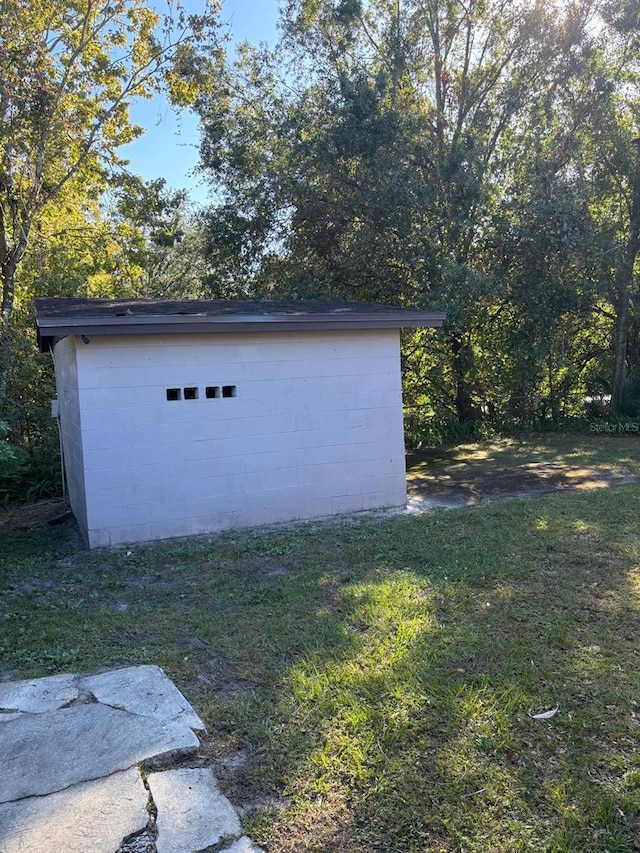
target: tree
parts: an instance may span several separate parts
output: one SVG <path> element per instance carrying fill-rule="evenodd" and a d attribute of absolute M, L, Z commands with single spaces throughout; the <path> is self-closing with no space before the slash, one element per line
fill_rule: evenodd
<path fill-rule="evenodd" d="M 195 213 L 190 210 L 187 193 L 183 191 L 169 191 L 163 178 L 146 183 L 136 176 L 122 175 L 112 188 L 113 203 L 108 211 L 113 242 L 117 249 L 112 259 L 112 267 L 107 271 L 114 293 L 127 294 L 150 298 L 201 298 L 208 271 L 203 247 L 202 228 Z"/>
<path fill-rule="evenodd" d="M 300 295 L 336 295 L 416 305 L 433 303 L 449 311 L 448 339 L 456 413 L 461 422 L 476 419 L 482 396 L 476 359 L 477 332 L 492 305 L 507 293 L 504 270 L 491 257 L 500 200 L 532 102 L 555 101 L 567 83 L 579 75 L 592 3 L 583 4 L 583 10 L 507 0 L 461 3 L 456 0 L 289 0 L 283 11 L 283 41 L 276 55 L 245 51 L 230 77 L 227 109 L 203 110 L 205 133 L 202 159 L 223 201 L 208 214 L 216 246 L 228 245 L 245 258 L 245 287 L 278 288 Z M 287 68 L 288 79 L 278 81 L 277 67 Z"/>
<path fill-rule="evenodd" d="M 0 233 L 0 274 L 3 288 L 0 310 L 0 403 L 6 394 L 11 329 L 15 304 L 17 270 L 26 254 L 34 225 L 63 193 L 74 196 L 78 209 L 88 200 L 97 200 L 104 189 L 110 173 L 126 164 L 118 155 L 119 148 L 144 132 L 130 121 L 128 108 L 132 98 L 148 98 L 164 88 L 173 103 L 181 105 L 192 103 L 217 54 L 206 56 L 200 48 L 215 46 L 217 1 L 212 0 L 208 14 L 188 17 L 180 8 L 163 19 L 143 0 L 0 0 Z"/>
<path fill-rule="evenodd" d="M 610 342 L 604 353 L 601 387 L 611 393 L 610 413 L 615 417 L 625 413 L 625 399 L 635 366 L 640 363 L 640 343 L 636 332 L 640 318 L 640 290 L 638 286 L 637 260 L 640 247 L 640 151 L 639 144 L 640 114 L 637 94 L 640 75 L 638 60 L 638 41 L 640 30 L 640 11 L 637 3 L 603 2 L 597 6 L 600 15 L 597 33 L 592 40 L 585 83 L 597 95 L 589 112 L 587 128 L 573 154 L 571 167 L 589 189 L 589 212 L 598 229 L 597 245 L 600 257 L 593 265 L 599 268 L 601 282 L 599 311 L 610 323 Z"/>

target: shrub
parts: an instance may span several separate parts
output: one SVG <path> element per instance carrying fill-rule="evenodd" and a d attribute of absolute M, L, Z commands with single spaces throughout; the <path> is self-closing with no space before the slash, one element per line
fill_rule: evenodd
<path fill-rule="evenodd" d="M 12 502 L 30 502 L 40 499 L 62 495 L 62 475 L 59 457 L 48 455 L 39 455 L 33 456 L 18 448 L 13 448 L 3 443 L 0 452 L 0 505 L 6 505 Z"/>

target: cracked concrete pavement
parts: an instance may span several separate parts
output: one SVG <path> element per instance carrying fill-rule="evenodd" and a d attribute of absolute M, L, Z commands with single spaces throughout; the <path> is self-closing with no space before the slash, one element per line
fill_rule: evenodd
<path fill-rule="evenodd" d="M 196 732 L 205 732 L 205 726 L 184 697 L 158 666 L 138 666 L 87 676 L 64 674 L 38 679 L 0 684 L 0 853 L 170 853 L 197 853 L 215 846 L 221 853 L 261 853 L 260 849 L 244 834 L 235 808 L 221 792 L 210 769 L 184 766 L 200 745 Z M 180 761 L 179 769 L 170 766 Z"/>

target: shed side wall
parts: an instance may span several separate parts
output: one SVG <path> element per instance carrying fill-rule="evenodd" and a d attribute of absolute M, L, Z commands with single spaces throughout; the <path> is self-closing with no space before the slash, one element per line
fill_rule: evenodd
<path fill-rule="evenodd" d="M 59 408 L 65 471 L 69 500 L 71 508 L 86 539 L 88 535 L 82 433 L 82 419 L 76 349 L 76 337 L 67 337 L 57 343 L 53 351 Z"/>
<path fill-rule="evenodd" d="M 82 367 L 82 428 L 87 496 L 88 538 L 92 546 L 154 539 L 405 504 L 406 496 L 398 331 L 379 330 L 363 332 L 330 332 L 239 335 L 185 335 L 95 338 L 77 351 Z"/>

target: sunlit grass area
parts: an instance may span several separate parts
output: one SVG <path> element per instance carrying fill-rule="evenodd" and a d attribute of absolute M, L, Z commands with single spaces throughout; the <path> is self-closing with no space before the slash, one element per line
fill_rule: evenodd
<path fill-rule="evenodd" d="M 588 493 L 571 493 L 410 517 L 374 518 L 276 529 L 91 553 L 82 549 L 72 528 L 49 528 L 36 518 L 7 520 L 0 530 L 0 674 L 13 678 L 141 663 L 159 663 L 197 707 L 210 730 L 202 751 L 236 805 L 242 806 L 247 832 L 269 851 L 446 853 L 499 851 L 632 853 L 640 848 L 640 486 L 629 485 Z M 547 720 L 534 716 L 557 709 Z"/>
<path fill-rule="evenodd" d="M 492 461 L 498 465 L 547 463 L 604 468 L 619 473 L 640 474 L 639 438 L 637 433 L 610 435 L 548 433 L 536 437 L 508 438 L 497 438 L 481 442 L 457 445 L 453 447 L 431 448 L 415 452 L 408 459 L 408 473 L 433 469 L 454 464 Z"/>

